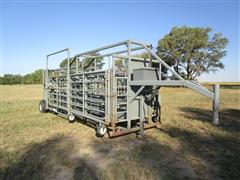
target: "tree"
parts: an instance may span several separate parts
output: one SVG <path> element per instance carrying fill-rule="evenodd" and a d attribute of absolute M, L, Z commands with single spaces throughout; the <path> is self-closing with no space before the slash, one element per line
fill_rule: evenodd
<path fill-rule="evenodd" d="M 23 77 L 23 83 L 26 84 L 38 84 L 42 83 L 42 79 L 43 71 L 42 69 L 37 69 L 39 70 L 36 70 L 32 73 L 28 74 L 24 76 Z"/>
<path fill-rule="evenodd" d="M 127 61 L 128 60 L 119 58 L 118 60 L 118 57 L 115 61 L 115 65 L 117 69 L 117 71 L 118 71 L 122 72 L 127 73 Z"/>
<path fill-rule="evenodd" d="M 37 70 L 32 73 L 28 74 L 24 76 L 18 74 L 16 75 L 10 74 L 6 74 L 2 77 L 0 77 L 0 84 L 4 85 L 21 84 L 41 84 L 42 82 L 42 76 L 43 70 L 41 69 L 39 69 Z"/>
<path fill-rule="evenodd" d="M 157 50 L 157 54 L 168 64 L 173 67 L 176 72 L 180 74 L 183 78 L 193 80 L 195 79 L 203 73 L 208 73 L 212 71 L 216 71 L 224 68 L 224 64 L 220 61 L 226 54 L 225 48 L 228 43 L 228 38 L 222 37 L 221 33 L 216 33 L 211 36 L 212 28 L 194 28 L 183 26 L 185 27 L 174 27 L 169 34 L 165 35 L 163 39 L 159 40 Z"/>
<path fill-rule="evenodd" d="M 119 58 L 115 59 L 115 65 L 117 68 L 117 70 L 122 72 L 127 73 L 127 69 L 128 61 L 127 59 L 126 59 Z M 141 52 L 143 53 L 133 55 L 133 56 L 145 59 L 149 59 L 149 53 L 147 52 Z"/>
<path fill-rule="evenodd" d="M 95 59 L 93 58 L 85 58 L 84 61 L 85 69 L 88 65 L 90 67 L 94 67 L 94 61 L 91 61 Z M 96 65 L 98 69 L 101 69 L 103 66 L 104 65 L 103 58 L 97 58 L 96 61 Z M 67 59 L 65 59 L 60 63 L 60 67 L 63 68 L 63 67 L 67 67 Z M 89 54 L 89 56 L 98 56 L 101 54 L 97 53 L 93 53 Z M 76 66 L 76 61 L 73 61 L 71 65 L 72 66 Z M 81 67 L 82 66 L 82 62 L 79 62 L 79 67 Z M 72 58 L 71 57 L 70 62 L 74 59 Z"/>
<path fill-rule="evenodd" d="M 17 74 L 17 75 L 10 74 L 6 74 L 2 77 L 0 77 L 0 84 L 5 85 L 9 84 L 7 85 L 18 84 L 22 84 L 22 79 L 23 79 L 21 75 Z"/>
<path fill-rule="evenodd" d="M 146 59 L 149 59 L 149 53 L 147 52 L 143 52 L 134 56 L 142 58 Z"/>

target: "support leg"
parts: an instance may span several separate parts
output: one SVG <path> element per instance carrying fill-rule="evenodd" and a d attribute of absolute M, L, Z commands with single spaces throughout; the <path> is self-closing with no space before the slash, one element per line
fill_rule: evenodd
<path fill-rule="evenodd" d="M 213 123 L 218 125 L 219 123 L 219 90 L 220 88 L 219 84 L 215 84 L 213 89 L 214 93 L 213 108 Z"/>
<path fill-rule="evenodd" d="M 144 135 L 144 109 L 143 111 L 144 105 L 144 101 L 142 96 L 141 95 L 140 102 L 140 137 L 143 137 Z"/>
<path fill-rule="evenodd" d="M 161 105 L 162 101 L 161 103 L 160 89 L 159 88 L 158 97 L 159 109 L 159 113 L 158 111 L 159 115 L 158 117 L 159 119 L 158 118 L 160 125 L 161 123 L 161 107 L 162 103 Z"/>

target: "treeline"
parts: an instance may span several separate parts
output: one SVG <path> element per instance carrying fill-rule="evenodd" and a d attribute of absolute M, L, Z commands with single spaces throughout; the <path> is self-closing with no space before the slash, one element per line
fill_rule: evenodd
<path fill-rule="evenodd" d="M 1 85 L 5 85 L 22 84 L 41 84 L 42 82 L 42 76 L 43 70 L 41 69 L 39 69 L 37 70 L 32 73 L 25 75 L 21 75 L 17 74 L 17 75 L 10 74 L 6 74 L 2 77 L 0 77 L 0 83 Z"/>

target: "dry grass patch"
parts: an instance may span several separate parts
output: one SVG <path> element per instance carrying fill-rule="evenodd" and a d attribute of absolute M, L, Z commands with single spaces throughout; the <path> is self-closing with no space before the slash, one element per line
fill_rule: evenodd
<path fill-rule="evenodd" d="M 1 165 L 0 167 L 1 179 L 123 179 L 182 179 L 186 178 L 197 179 L 237 179 L 240 175 L 240 119 L 240 94 L 239 89 L 221 89 L 221 110 L 220 114 L 221 126 L 216 126 L 211 123 L 211 100 L 201 96 L 190 90 L 182 88 L 161 88 L 163 108 L 162 115 L 162 125 L 160 129 L 152 129 L 145 131 L 146 137 L 142 140 L 138 140 L 134 134 L 112 139 L 104 138 L 100 139 L 96 137 L 94 129 L 77 122 L 70 125 L 66 120 L 51 113 L 41 114 L 38 111 L 38 103 L 41 98 L 43 88 L 39 85 L 15 85 L 13 86 L 1 86 L 2 93 L 1 100 L 1 144 L 0 155 Z"/>

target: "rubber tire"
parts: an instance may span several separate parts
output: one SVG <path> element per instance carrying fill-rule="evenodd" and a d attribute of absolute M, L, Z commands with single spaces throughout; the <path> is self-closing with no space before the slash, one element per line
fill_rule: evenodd
<path fill-rule="evenodd" d="M 75 120 L 75 116 L 72 114 L 70 114 L 69 113 L 68 118 L 69 123 L 73 123 Z"/>
<path fill-rule="evenodd" d="M 44 113 L 47 111 L 46 106 L 46 101 L 45 100 L 41 100 L 39 103 L 39 108 L 38 106 L 39 112 Z"/>
<path fill-rule="evenodd" d="M 103 137 L 107 132 L 107 127 L 103 124 L 98 124 L 97 127 L 97 136 L 99 137 Z"/>
<path fill-rule="evenodd" d="M 153 117 L 152 120 L 154 123 L 159 122 L 159 117 L 160 119 L 159 115 L 157 115 Z"/>

